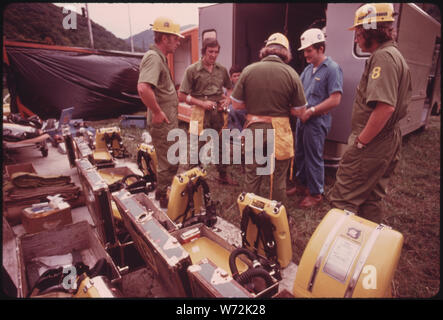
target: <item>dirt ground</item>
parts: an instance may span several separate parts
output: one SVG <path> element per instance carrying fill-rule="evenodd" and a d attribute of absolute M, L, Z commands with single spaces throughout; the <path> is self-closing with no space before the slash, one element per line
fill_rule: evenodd
<path fill-rule="evenodd" d="M 427 298 L 435 295 L 439 292 L 440 284 L 440 135 L 441 129 L 440 116 L 432 116 L 426 130 L 420 130 L 405 136 L 403 140 L 401 160 L 390 183 L 388 194 L 383 201 L 384 218 L 383 223 L 402 233 L 404 237 L 404 243 L 398 267 L 392 284 L 394 297 L 421 298 Z M 287 211 L 289 219 L 293 248 L 293 261 L 298 265 L 305 248 L 314 231 L 325 215 L 332 207 L 325 201 L 313 208 L 307 209 L 300 209 L 297 204 L 302 200 L 300 196 L 289 197 Z M 241 165 L 232 165 L 229 170 L 233 177 L 239 182 L 240 186 L 219 185 L 216 179 L 216 170 L 209 167 L 207 179 L 213 198 L 220 202 L 220 215 L 233 224 L 239 226 L 240 218 L 236 200 L 243 189 L 244 181 L 244 173 Z M 124 143 L 135 162 L 137 144 L 141 142 L 142 129 L 121 129 Z M 327 167 L 325 175 L 325 193 L 331 188 L 335 179 L 335 169 Z M 98 127 L 119 125 L 118 120 L 104 120 L 88 124 L 94 127 Z M 268 183 L 263 186 L 266 190 Z M 179 170 L 186 170 L 184 166 Z"/>

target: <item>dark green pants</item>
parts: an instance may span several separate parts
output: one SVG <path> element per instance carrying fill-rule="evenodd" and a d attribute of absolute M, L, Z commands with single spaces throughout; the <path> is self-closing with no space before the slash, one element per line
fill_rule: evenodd
<path fill-rule="evenodd" d="M 254 156 L 254 163 L 245 165 L 245 173 L 246 173 L 244 189 L 245 192 L 250 192 L 263 197 L 281 202 L 287 209 L 286 184 L 286 178 L 292 159 L 282 160 L 271 159 L 275 162 L 275 168 L 272 179 L 272 198 L 268 192 L 264 191 L 262 187 L 266 181 L 270 181 L 270 175 L 257 175 L 257 169 L 261 167 L 265 167 L 266 163 L 262 165 L 257 164 L 255 160 L 255 133 L 257 129 L 263 129 L 263 157 L 267 154 L 266 146 L 267 144 L 267 129 L 272 129 L 272 124 L 268 123 L 253 123 L 248 128 L 253 134 L 254 139 L 253 144 L 248 146 L 248 142 L 246 140 L 246 153 L 253 152 Z"/>
<path fill-rule="evenodd" d="M 152 137 L 152 142 L 155 148 L 156 153 L 158 161 L 157 176 L 157 190 L 160 192 L 166 192 L 169 185 L 170 186 L 174 177 L 177 172 L 179 165 L 173 165 L 168 161 L 167 156 L 168 151 L 169 147 L 175 143 L 174 141 L 167 141 L 168 132 L 173 129 L 176 129 L 178 125 L 177 119 L 169 118 L 171 123 L 169 124 L 164 123 L 160 124 L 150 124 L 149 131 Z"/>
<path fill-rule="evenodd" d="M 355 135 L 350 135 L 348 147 L 340 162 L 336 177 L 336 181 L 333 187 L 327 194 L 328 199 L 334 207 L 351 211 L 366 219 L 379 223 L 383 218 L 381 207 L 381 200 L 387 193 L 387 186 L 400 158 L 401 142 L 401 131 L 397 128 L 390 132 L 377 137 L 363 149 L 359 149 L 354 145 Z"/>

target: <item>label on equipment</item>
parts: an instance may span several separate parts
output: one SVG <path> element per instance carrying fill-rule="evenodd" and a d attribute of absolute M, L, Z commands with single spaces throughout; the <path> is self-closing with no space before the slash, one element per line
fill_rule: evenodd
<path fill-rule="evenodd" d="M 349 272 L 357 255 L 359 251 L 361 246 L 359 244 L 345 238 L 341 236 L 337 237 L 330 250 L 323 268 L 323 272 L 327 274 L 337 280 L 343 283 L 345 282 Z"/>

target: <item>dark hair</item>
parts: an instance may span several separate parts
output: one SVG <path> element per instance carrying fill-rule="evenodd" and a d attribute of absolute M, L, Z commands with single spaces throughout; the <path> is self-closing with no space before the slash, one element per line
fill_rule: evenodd
<path fill-rule="evenodd" d="M 206 52 L 207 47 L 218 47 L 219 51 L 220 49 L 220 45 L 216 39 L 214 38 L 206 38 L 203 40 L 202 47 L 201 51 L 202 57 Z"/>
<path fill-rule="evenodd" d="M 322 42 L 314 43 L 312 46 L 314 49 L 318 51 L 319 50 L 323 47 L 323 53 L 325 53 L 326 47 L 326 45 L 324 41 Z"/>
<path fill-rule="evenodd" d="M 169 37 L 174 35 L 162 32 L 154 32 L 154 40 L 155 44 L 159 44 L 162 40 L 162 37 L 165 36 Z"/>
<path fill-rule="evenodd" d="M 262 59 L 267 56 L 272 55 L 276 55 L 282 59 L 285 63 L 289 63 L 292 59 L 292 55 L 290 51 L 284 47 L 278 44 L 272 44 L 262 48 L 259 53 L 259 58 Z"/>
<path fill-rule="evenodd" d="M 229 75 L 232 76 L 232 74 L 237 73 L 241 73 L 243 69 L 243 68 L 238 65 L 234 65 L 230 68 L 229 73 Z"/>
<path fill-rule="evenodd" d="M 361 34 L 365 42 L 365 47 L 371 47 L 374 41 L 380 44 L 384 43 L 388 41 L 395 40 L 396 34 L 392 22 L 378 22 L 375 29 L 370 29 L 372 28 L 367 29 L 361 26 L 357 26 L 357 30 L 361 30 L 362 32 Z"/>

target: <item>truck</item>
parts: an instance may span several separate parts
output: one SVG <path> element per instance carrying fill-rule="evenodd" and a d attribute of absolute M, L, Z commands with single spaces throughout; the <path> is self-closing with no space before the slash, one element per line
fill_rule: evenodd
<path fill-rule="evenodd" d="M 199 8 L 199 52 L 204 38 L 215 37 L 220 44 L 219 62 L 228 69 L 233 65 L 246 66 L 259 60 L 259 51 L 270 34 L 280 32 L 286 35 L 291 45 L 293 58 L 290 64 L 300 75 L 306 65 L 302 51 L 297 50 L 300 46 L 300 35 L 310 27 L 324 28 L 326 35 L 326 55 L 331 57 L 341 66 L 343 73 L 343 93 L 340 105 L 332 110 L 332 126 L 325 143 L 324 154 L 325 166 L 337 167 L 345 148 L 351 129 L 351 116 L 353 103 L 359 81 L 369 54 L 361 52 L 354 40 L 355 34 L 347 29 L 353 24 L 355 11 L 363 4 L 355 3 L 317 3 L 220 3 Z M 411 70 L 413 91 L 407 115 L 400 121 L 403 136 L 428 125 L 431 111 L 439 112 L 441 103 L 440 82 L 440 60 L 441 24 L 417 5 L 412 3 L 394 3 L 394 9 L 397 14 L 395 24 L 398 45 Z M 190 107 L 180 103 L 179 110 L 179 119 L 187 121 Z M 182 79 L 175 78 L 178 82 Z"/>

